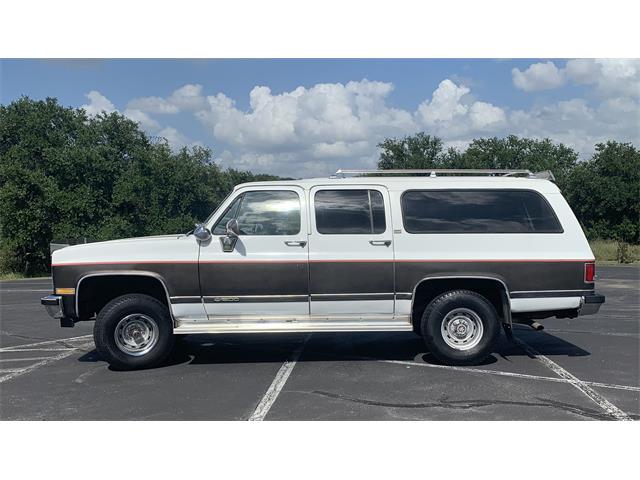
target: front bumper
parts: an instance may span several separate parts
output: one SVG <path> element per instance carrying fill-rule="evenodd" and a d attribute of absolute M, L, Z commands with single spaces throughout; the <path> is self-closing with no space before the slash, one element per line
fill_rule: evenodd
<path fill-rule="evenodd" d="M 41 298 L 41 304 L 45 307 L 47 312 L 51 317 L 55 319 L 59 319 L 61 327 L 73 327 L 75 322 L 72 318 L 65 315 L 64 303 L 61 295 L 49 295 Z"/>
<path fill-rule="evenodd" d="M 586 295 L 581 298 L 581 305 L 579 311 L 579 315 L 588 315 L 595 314 L 600 310 L 601 305 L 605 303 L 605 296 L 595 293 L 591 295 Z"/>
<path fill-rule="evenodd" d="M 64 317 L 64 309 L 62 299 L 62 297 L 58 295 L 49 295 L 41 298 L 41 304 L 45 307 L 47 312 L 51 317 L 55 319 L 59 319 Z"/>

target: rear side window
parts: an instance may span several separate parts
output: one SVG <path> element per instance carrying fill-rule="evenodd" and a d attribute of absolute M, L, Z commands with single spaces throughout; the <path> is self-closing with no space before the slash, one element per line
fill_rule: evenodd
<path fill-rule="evenodd" d="M 318 232 L 322 234 L 380 234 L 386 231 L 386 226 L 383 195 L 378 191 L 365 189 L 355 190 L 339 189 L 341 190 L 321 190 L 316 193 L 314 199 L 316 227 Z"/>
<path fill-rule="evenodd" d="M 410 233 L 562 233 L 562 228 L 554 212 L 544 197 L 537 192 L 524 190 L 414 190 L 405 192 L 402 197 L 402 211 L 405 230 Z"/>

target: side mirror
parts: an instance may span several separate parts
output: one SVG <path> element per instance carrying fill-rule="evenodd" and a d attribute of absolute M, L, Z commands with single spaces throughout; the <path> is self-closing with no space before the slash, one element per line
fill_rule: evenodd
<path fill-rule="evenodd" d="M 226 227 L 226 235 L 229 237 L 236 237 L 240 236 L 240 232 L 238 222 L 236 219 L 232 219 L 227 222 Z"/>
<path fill-rule="evenodd" d="M 196 224 L 196 227 L 193 232 L 194 236 L 198 241 L 205 242 L 211 239 L 211 233 L 208 228 L 202 224 Z"/>
<path fill-rule="evenodd" d="M 226 227 L 226 235 L 220 237 L 221 247 L 222 245 L 223 252 L 232 252 L 235 248 L 240 232 L 238 223 L 236 219 L 232 219 L 227 222 Z"/>

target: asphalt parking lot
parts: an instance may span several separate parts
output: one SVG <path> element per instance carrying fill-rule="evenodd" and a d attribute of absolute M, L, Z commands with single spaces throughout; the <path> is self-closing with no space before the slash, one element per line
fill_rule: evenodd
<path fill-rule="evenodd" d="M 170 420 L 539 420 L 640 419 L 640 269 L 636 266 L 599 266 L 597 290 L 606 295 L 606 303 L 597 315 L 571 319 L 546 319 L 543 333 L 519 326 L 514 331 L 520 343 L 514 344 L 502 338 L 497 352 L 478 367 L 451 367 L 440 365 L 429 355 L 420 338 L 411 333 L 249 335 L 189 336 L 178 344 L 168 364 L 152 370 L 128 372 L 112 371 L 96 352 L 91 338 L 92 322 L 79 323 L 72 329 L 60 329 L 39 304 L 39 298 L 51 292 L 50 279 L 0 282 L 0 418 L 4 420 Z"/>

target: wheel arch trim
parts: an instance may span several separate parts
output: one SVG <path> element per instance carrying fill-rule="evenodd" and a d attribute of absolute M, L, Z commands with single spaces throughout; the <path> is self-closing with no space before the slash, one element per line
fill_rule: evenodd
<path fill-rule="evenodd" d="M 91 272 L 83 275 L 77 282 L 76 286 L 75 305 L 76 314 L 79 318 L 79 303 L 81 282 L 89 278 L 97 277 L 120 276 L 127 276 L 150 277 L 158 281 L 161 285 L 164 291 L 170 316 L 175 327 L 176 321 L 173 314 L 170 298 L 166 284 L 162 276 L 154 272 L 135 270 L 119 270 L 117 271 L 109 271 Z"/>
<path fill-rule="evenodd" d="M 503 288 L 502 300 L 505 318 L 508 323 L 511 324 L 510 294 L 506 282 L 501 278 L 497 276 L 485 275 L 461 275 L 458 274 L 454 275 L 441 275 L 427 276 L 418 281 L 414 287 L 412 292 L 411 307 L 412 314 L 414 310 L 414 305 L 416 298 L 416 293 L 419 286 L 428 281 L 437 280 L 488 280 L 498 282 Z"/>

